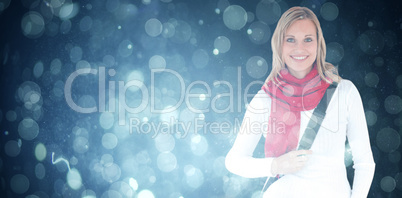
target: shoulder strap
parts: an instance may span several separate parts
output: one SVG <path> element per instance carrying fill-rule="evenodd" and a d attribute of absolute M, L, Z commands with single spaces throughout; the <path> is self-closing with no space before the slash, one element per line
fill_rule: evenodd
<path fill-rule="evenodd" d="M 324 120 L 327 108 L 328 105 L 338 84 L 339 83 L 333 82 L 326 90 L 326 91 L 324 95 L 319 103 L 313 112 L 313 114 L 300 141 L 299 146 L 297 150 L 307 150 L 311 148 L 311 146 L 315 139 L 316 135 L 318 131 L 321 126 L 322 121 Z"/>

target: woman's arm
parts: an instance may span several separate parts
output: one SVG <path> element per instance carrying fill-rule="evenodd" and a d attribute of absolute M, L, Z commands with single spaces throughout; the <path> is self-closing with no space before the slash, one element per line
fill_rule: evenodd
<path fill-rule="evenodd" d="M 354 167 L 355 171 L 351 198 L 356 198 L 367 197 L 368 192 L 370 188 L 374 174 L 375 166 L 371 149 L 369 137 L 365 115 L 360 95 L 356 87 L 352 83 L 348 96 L 347 100 L 348 112 L 348 122 L 347 135 L 348 139 L 352 152 L 354 164 L 353 169 Z"/>
<path fill-rule="evenodd" d="M 231 172 L 240 176 L 250 178 L 273 176 L 271 172 L 271 166 L 273 158 L 254 158 L 253 153 L 263 133 L 267 128 L 269 109 L 271 102 L 268 96 L 261 90 L 251 101 L 244 116 L 241 128 L 238 132 L 237 137 L 232 148 L 227 155 L 225 160 L 226 168 Z"/>

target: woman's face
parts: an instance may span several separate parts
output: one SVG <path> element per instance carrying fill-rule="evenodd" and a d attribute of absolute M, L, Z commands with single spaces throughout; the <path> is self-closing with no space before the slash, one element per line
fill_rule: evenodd
<path fill-rule="evenodd" d="M 311 20 L 305 19 L 295 21 L 289 28 L 285 33 L 282 49 L 282 57 L 290 73 L 297 78 L 301 79 L 305 77 L 311 70 L 314 62 L 315 62 L 317 54 L 317 34 L 315 24 Z"/>

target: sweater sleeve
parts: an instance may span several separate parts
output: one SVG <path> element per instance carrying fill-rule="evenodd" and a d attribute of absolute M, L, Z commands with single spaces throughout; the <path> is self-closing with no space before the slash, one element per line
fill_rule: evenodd
<path fill-rule="evenodd" d="M 348 96 L 347 100 L 348 114 L 348 120 L 347 135 L 348 139 L 351 149 L 354 163 L 353 167 L 355 170 L 351 198 L 360 198 L 367 197 L 372 181 L 374 174 L 375 169 L 375 165 L 371 149 L 367 125 L 364 111 L 360 95 L 356 87 L 352 83 Z"/>
<path fill-rule="evenodd" d="M 267 128 L 268 121 L 267 117 L 269 110 L 268 103 L 270 106 L 270 100 L 267 99 L 268 96 L 263 92 L 260 91 L 252 100 L 247 108 L 240 130 L 237 132 L 237 136 L 233 146 L 226 156 L 225 163 L 227 169 L 231 172 L 240 176 L 250 178 L 273 176 L 271 173 L 271 166 L 273 158 L 257 158 L 253 157 L 253 153 L 263 133 Z"/>

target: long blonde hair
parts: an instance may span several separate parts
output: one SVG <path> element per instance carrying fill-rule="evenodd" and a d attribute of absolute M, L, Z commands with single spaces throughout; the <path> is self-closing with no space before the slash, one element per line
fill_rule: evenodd
<path fill-rule="evenodd" d="M 267 78 L 265 82 L 271 81 L 276 82 L 281 69 L 285 68 L 285 64 L 282 58 L 282 47 L 285 33 L 290 26 L 297 20 L 309 19 L 315 24 L 317 33 L 317 54 L 316 63 L 318 72 L 321 78 L 326 81 L 329 82 L 328 78 L 335 82 L 339 82 L 341 78 L 339 77 L 337 69 L 330 63 L 325 61 L 326 53 L 326 46 L 321 27 L 319 22 L 315 14 L 309 9 L 305 7 L 292 7 L 283 13 L 277 24 L 277 26 L 274 32 L 272 37 L 271 44 L 273 54 L 272 59 L 272 68 L 271 72 Z"/>

